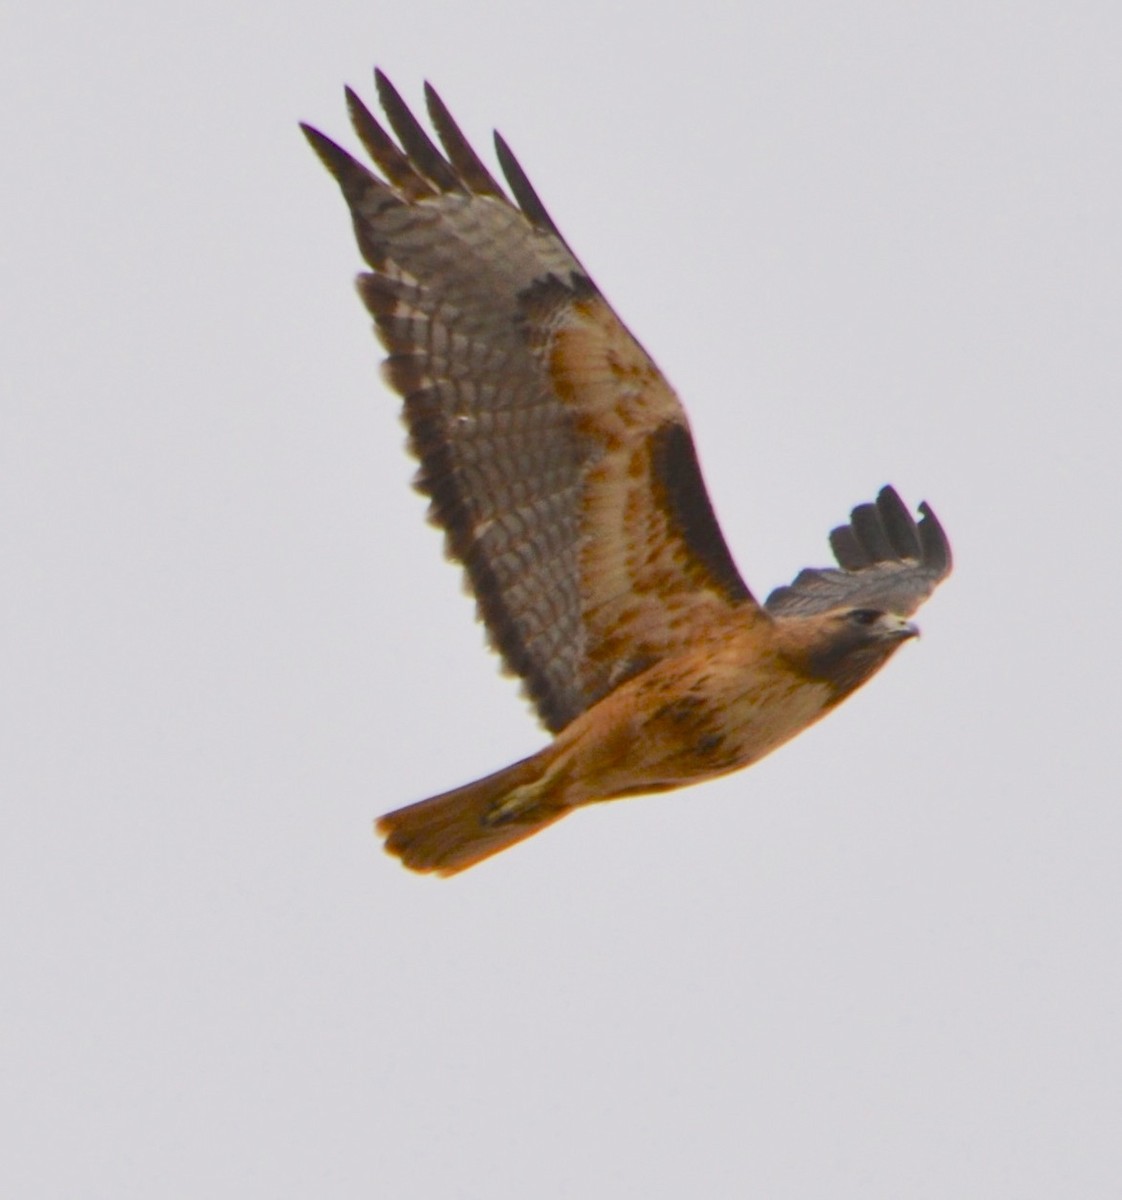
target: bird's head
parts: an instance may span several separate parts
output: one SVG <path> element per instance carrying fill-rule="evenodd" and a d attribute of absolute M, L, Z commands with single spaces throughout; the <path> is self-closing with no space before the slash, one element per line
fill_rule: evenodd
<path fill-rule="evenodd" d="M 919 635 L 918 628 L 898 614 L 870 607 L 851 607 L 805 617 L 790 617 L 782 620 L 781 642 L 785 652 L 808 677 L 829 684 L 839 700 L 869 679 L 904 642 Z"/>

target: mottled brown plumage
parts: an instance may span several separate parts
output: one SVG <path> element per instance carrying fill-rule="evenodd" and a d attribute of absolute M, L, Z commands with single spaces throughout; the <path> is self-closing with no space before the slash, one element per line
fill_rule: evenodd
<path fill-rule="evenodd" d="M 453 874 L 515 843 L 583 804 L 690 784 L 749 765 L 814 722 L 869 678 L 914 631 L 907 618 L 951 570 L 950 547 L 932 511 L 923 504 L 919 523 L 890 487 L 830 535 L 839 568 L 808 569 L 760 605 L 742 580 L 711 510 L 683 407 L 651 359 L 615 315 L 567 245 L 506 144 L 496 135 L 497 156 L 514 198 L 508 199 L 430 86 L 425 91 L 438 148 L 380 71 L 376 87 L 395 139 L 349 89 L 346 97 L 356 132 L 384 179 L 315 130 L 303 130 L 349 202 L 360 251 L 372 270 L 358 284 L 386 351 L 385 378 L 403 397 L 420 490 L 430 497 L 430 518 L 445 530 L 448 554 L 463 564 L 490 638 L 555 737 L 541 752 L 479 781 L 388 814 L 377 823 L 388 849 L 414 870 Z"/>

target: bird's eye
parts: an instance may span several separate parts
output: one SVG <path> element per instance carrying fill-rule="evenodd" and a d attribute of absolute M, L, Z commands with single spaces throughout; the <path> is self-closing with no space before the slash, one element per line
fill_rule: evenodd
<path fill-rule="evenodd" d="M 871 609 L 854 609 L 849 614 L 849 619 L 855 623 L 862 626 L 869 626 L 875 623 L 883 615 L 879 610 Z"/>

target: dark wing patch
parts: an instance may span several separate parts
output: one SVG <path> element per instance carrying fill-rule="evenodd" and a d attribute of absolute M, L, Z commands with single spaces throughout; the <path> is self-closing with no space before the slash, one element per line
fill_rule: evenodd
<path fill-rule="evenodd" d="M 912 614 L 953 568 L 949 542 L 932 509 L 924 502 L 918 507 L 922 518 L 917 522 L 892 487 L 884 487 L 873 504 L 861 504 L 852 511 L 850 522 L 831 531 L 830 543 L 840 568 L 808 568 L 801 571 L 792 584 L 775 589 L 766 601 L 766 609 L 775 616 L 806 616 L 846 607 L 871 607 L 905 616 Z"/>
<path fill-rule="evenodd" d="M 737 569 L 719 526 L 704 484 L 692 437 L 688 428 L 680 424 L 665 424 L 651 436 L 650 466 L 654 495 L 667 513 L 671 528 L 683 542 L 691 556 L 708 577 L 711 585 L 725 594 L 730 601 L 737 603 L 751 599 L 751 595 Z"/>

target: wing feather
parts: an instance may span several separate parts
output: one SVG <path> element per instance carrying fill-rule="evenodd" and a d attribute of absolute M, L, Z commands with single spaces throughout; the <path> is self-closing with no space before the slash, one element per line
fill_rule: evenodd
<path fill-rule="evenodd" d="M 496 134 L 496 154 L 516 203 L 512 203 L 470 146 L 434 89 L 426 88 L 427 107 L 444 152 L 428 136 L 384 75 L 376 73 L 377 91 L 396 141 L 351 92 L 346 93 L 355 131 L 386 179 L 382 181 L 324 135 L 304 127 L 314 149 L 337 180 L 350 207 L 360 250 L 374 272 L 360 278 L 359 289 L 386 349 L 385 376 L 402 396 L 412 449 L 420 463 L 415 485 L 430 498 L 430 518 L 444 530 L 448 554 L 463 564 L 491 641 L 523 684 L 547 727 L 558 731 L 626 677 L 690 642 L 716 619 L 769 620 L 737 573 L 708 501 L 684 412 L 673 391 L 588 278 L 505 142 Z"/>
<path fill-rule="evenodd" d="M 893 487 L 884 487 L 873 504 L 862 504 L 853 509 L 849 524 L 833 529 L 829 539 L 840 568 L 806 568 L 789 585 L 773 590 L 766 602 L 767 611 L 778 617 L 807 616 L 844 607 L 872 607 L 906 616 L 911 615 L 953 568 L 949 539 L 926 501 L 918 507 L 922 517 L 917 523 Z"/>
<path fill-rule="evenodd" d="M 345 97 L 352 124 L 364 147 L 389 181 L 412 201 L 437 194 L 434 190 L 403 153 L 356 93 L 349 86 L 345 91 Z"/>
<path fill-rule="evenodd" d="M 503 137 L 496 130 L 493 136 L 496 155 L 516 201 L 526 218 L 537 228 L 552 235 L 567 248 L 567 244 L 516 158 Z"/>
<path fill-rule="evenodd" d="M 504 192 L 485 165 L 468 142 L 437 92 L 430 84 L 425 83 L 426 103 L 430 118 L 450 161 L 471 192 L 477 195 L 489 195 L 502 200 L 506 199 Z"/>
<path fill-rule="evenodd" d="M 380 102 L 409 161 L 441 192 L 454 192 L 463 190 L 463 185 L 455 171 L 414 116 L 383 72 L 375 70 L 375 82 Z"/>

